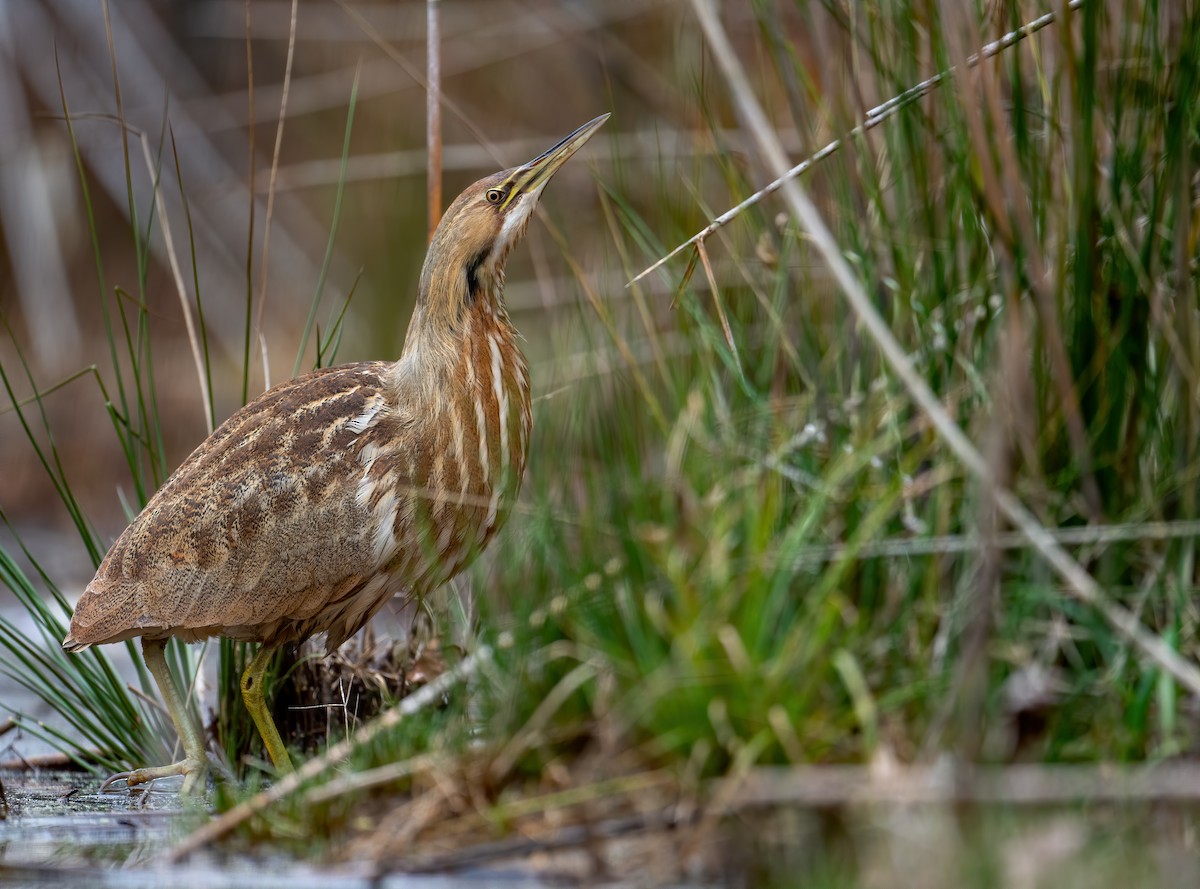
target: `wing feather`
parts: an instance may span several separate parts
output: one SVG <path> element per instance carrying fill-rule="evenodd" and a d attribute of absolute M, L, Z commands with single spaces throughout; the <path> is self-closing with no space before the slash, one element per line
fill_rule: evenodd
<path fill-rule="evenodd" d="M 370 362 L 319 371 L 279 384 L 231 416 L 187 458 L 114 544 L 78 603 L 66 645 L 77 648 L 154 632 L 210 631 L 314 618 L 335 594 L 378 570 L 378 536 L 371 509 L 357 496 L 365 468 L 361 455 L 384 435 L 401 432 L 405 424 L 386 421 L 400 410 L 387 383 L 388 363 Z"/>

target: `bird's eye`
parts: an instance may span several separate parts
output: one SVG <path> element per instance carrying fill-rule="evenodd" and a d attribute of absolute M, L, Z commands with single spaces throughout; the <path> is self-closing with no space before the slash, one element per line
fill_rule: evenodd
<path fill-rule="evenodd" d="M 499 204 L 503 197 L 503 192 L 499 189 L 494 188 L 488 190 L 486 193 L 486 200 L 491 204 Z"/>

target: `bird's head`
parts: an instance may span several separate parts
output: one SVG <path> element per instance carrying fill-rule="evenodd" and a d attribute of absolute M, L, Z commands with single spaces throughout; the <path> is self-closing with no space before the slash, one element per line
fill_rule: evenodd
<path fill-rule="evenodd" d="M 454 326 L 464 308 L 479 299 L 497 299 L 502 285 L 504 263 L 510 251 L 521 239 L 544 188 L 554 174 L 598 129 L 611 116 L 605 113 L 579 128 L 543 154 L 520 166 L 491 175 L 471 185 L 457 197 L 444 214 L 432 238 L 422 272 L 418 310 L 427 323 L 443 323 Z"/>

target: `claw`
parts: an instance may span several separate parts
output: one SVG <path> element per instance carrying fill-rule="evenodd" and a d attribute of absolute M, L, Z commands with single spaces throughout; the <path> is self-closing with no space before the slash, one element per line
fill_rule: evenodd
<path fill-rule="evenodd" d="M 188 758 L 175 763 L 158 767 L 144 768 L 117 773 L 106 779 L 99 788 L 100 793 L 106 792 L 116 783 L 124 781 L 129 789 L 151 782 L 160 778 L 183 775 L 184 781 L 181 793 L 186 795 L 195 791 L 198 785 L 203 786 L 202 782 L 206 772 L 207 763 L 200 763 Z"/>
<path fill-rule="evenodd" d="M 98 791 L 100 793 L 105 793 L 115 783 L 125 779 L 127 783 L 133 774 L 132 770 L 113 774 L 102 783 Z"/>

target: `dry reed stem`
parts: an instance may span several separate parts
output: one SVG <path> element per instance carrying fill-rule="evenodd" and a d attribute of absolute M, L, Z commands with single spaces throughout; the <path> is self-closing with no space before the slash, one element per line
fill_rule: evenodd
<path fill-rule="evenodd" d="M 257 331 L 262 355 L 264 378 L 264 390 L 271 386 L 266 341 L 263 332 L 263 322 L 269 272 L 269 255 L 271 228 L 273 219 L 277 177 L 293 66 L 297 24 L 298 0 L 292 0 L 288 44 L 278 121 L 268 184 L 267 203 L 265 214 L 262 253 L 260 264 L 260 292 L 255 327 Z"/>
<path fill-rule="evenodd" d="M 427 0 L 427 146 L 428 150 L 427 171 L 427 193 L 428 241 L 431 242 L 441 216 L 442 204 L 442 140 L 440 94 L 441 94 L 439 0 Z"/>
<path fill-rule="evenodd" d="M 247 305 L 242 400 L 246 402 L 249 371 L 250 310 L 253 302 L 253 251 L 255 228 L 256 194 L 255 183 L 256 161 L 256 128 L 252 124 L 247 127 L 248 147 L 248 181 L 247 186 L 249 198 L 245 276 Z M 245 40 L 247 75 L 246 93 L 250 120 L 255 121 L 254 83 L 251 0 L 245 0 Z"/>
<path fill-rule="evenodd" d="M 204 364 L 197 332 L 172 235 L 166 206 L 162 194 L 160 178 L 156 173 L 148 139 L 144 132 L 134 130 L 138 135 L 148 173 L 152 183 L 159 222 L 174 284 L 179 298 L 187 335 L 197 372 L 201 392 L 207 433 L 212 434 L 212 396 L 204 370 Z"/>
<path fill-rule="evenodd" d="M 756 97 L 710 0 L 692 0 L 693 8 L 732 93 L 738 111 L 758 145 L 770 173 L 783 179 L 781 188 L 788 207 L 827 264 L 846 299 L 892 369 L 959 461 L 981 484 L 989 488 L 999 508 L 1067 584 L 1067 589 L 1080 601 L 1094 608 L 1121 636 L 1175 678 L 1193 694 L 1200 696 L 1200 668 L 1180 655 L 1156 635 L 1148 631 L 1129 610 L 1107 597 L 1096 582 L 1057 542 L 1010 490 L 996 486 L 994 474 L 979 451 L 958 426 L 924 379 L 916 371 L 906 352 L 891 332 L 841 252 L 839 246 L 815 206 L 794 179 L 787 179 L 788 161 Z"/>
<path fill-rule="evenodd" d="M 357 747 L 370 742 L 377 735 L 394 727 L 406 718 L 433 704 L 457 684 L 470 678 L 491 656 L 491 648 L 483 646 L 465 658 L 453 668 L 405 698 L 385 713 L 355 732 L 353 736 L 330 747 L 321 755 L 306 762 L 295 771 L 280 777 L 275 784 L 223 814 L 187 836 L 166 854 L 167 860 L 176 862 L 225 835 L 272 804 L 289 796 L 305 782 L 323 773 L 343 760 Z"/>
<path fill-rule="evenodd" d="M 690 246 L 703 240 L 736 218 L 744 211 L 782 188 L 785 183 L 794 179 L 837 151 L 844 144 L 874 128 L 897 112 L 925 95 L 954 74 L 956 69 L 949 68 L 921 82 L 866 112 L 863 123 L 828 144 L 805 160 L 781 173 L 768 185 L 710 222 L 705 228 L 663 256 L 628 282 L 627 287 L 648 275 Z M 966 59 L 966 66 L 973 67 L 1055 22 L 1057 13 L 1050 12 L 984 46 Z M 1073 10 L 1082 6 L 1085 0 L 1069 0 L 1065 8 Z"/>
<path fill-rule="evenodd" d="M 381 35 L 379 31 L 360 13 L 345 0 L 334 0 L 344 10 L 370 40 L 405 72 L 411 78 L 428 92 L 431 88 L 427 79 L 414 64 Z M 453 116 L 457 118 L 500 167 L 506 166 L 495 145 L 483 133 L 465 111 L 439 91 L 438 100 Z"/>
<path fill-rule="evenodd" d="M 726 341 L 730 348 L 734 362 L 737 366 L 740 373 L 744 373 L 738 351 L 724 307 L 720 297 L 720 292 L 704 242 L 700 240 L 697 244 L 697 250 L 702 263 Z"/>

